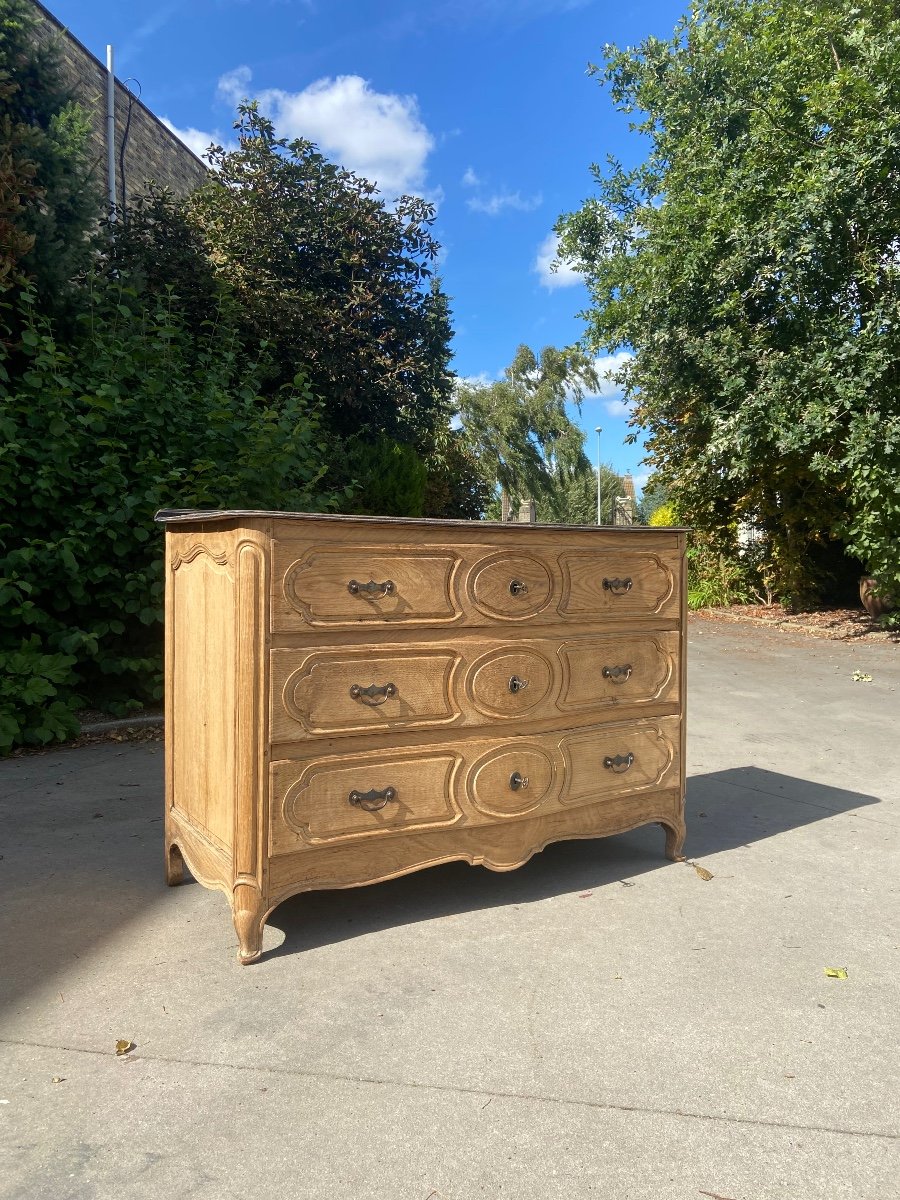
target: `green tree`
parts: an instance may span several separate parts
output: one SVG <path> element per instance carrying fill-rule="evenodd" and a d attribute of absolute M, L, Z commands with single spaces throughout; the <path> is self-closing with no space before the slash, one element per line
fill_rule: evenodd
<path fill-rule="evenodd" d="M 188 215 L 202 233 L 214 265 L 234 291 L 251 345 L 266 343 L 270 350 L 273 388 L 291 380 L 300 367 L 306 371 L 314 391 L 323 398 L 330 427 L 342 435 L 383 434 L 426 455 L 433 449 L 437 432 L 448 423 L 452 379 L 448 371 L 450 330 L 446 299 L 431 274 L 438 247 L 432 235 L 434 208 L 419 197 L 403 196 L 389 209 L 371 183 L 327 161 L 309 141 L 277 139 L 272 123 L 252 103 L 239 106 L 237 150 L 212 147 L 208 156 L 214 169 L 209 182 L 189 197 Z"/>
<path fill-rule="evenodd" d="M 598 515 L 597 470 L 584 463 L 571 470 L 556 466 L 550 488 L 536 500 L 536 516 L 538 521 L 571 524 L 596 524 Z M 623 481 L 610 464 L 602 464 L 600 470 L 601 523 L 608 524 L 612 521 L 615 498 L 623 493 Z"/>
<path fill-rule="evenodd" d="M 593 169 L 599 193 L 560 223 L 562 251 L 586 277 L 591 294 L 587 336 L 592 347 L 635 351 L 620 380 L 635 403 L 634 423 L 649 430 L 649 458 L 683 519 L 727 545 L 738 519 L 753 523 L 765 534 L 764 578 L 794 602 L 815 591 L 817 571 L 846 545 L 887 588 L 900 594 L 900 83 L 900 15 L 893 0 L 818 0 L 700 0 L 669 42 L 651 38 L 635 49 L 607 48 L 605 68 L 595 68 L 621 111 L 633 115 L 649 149 L 645 162 L 631 170 L 614 161 Z"/>
<path fill-rule="evenodd" d="M 438 437 L 436 448 L 426 461 L 426 483 L 422 514 L 428 518 L 475 520 L 481 519 L 491 500 L 493 488 L 483 477 L 478 460 L 466 443 L 462 431 L 447 427 Z"/>
<path fill-rule="evenodd" d="M 670 495 L 668 487 L 661 481 L 658 475 L 654 474 L 650 476 L 642 490 L 641 497 L 637 506 L 637 516 L 639 523 L 645 525 L 654 523 L 651 519 L 658 510 L 665 507 L 669 516 L 674 515 L 674 509 L 670 502 Z M 672 524 L 671 519 L 660 523 L 667 524 Z"/>
<path fill-rule="evenodd" d="M 27 280 L 44 311 L 69 312 L 73 299 L 73 281 L 90 261 L 91 248 L 88 236 L 101 211 L 99 192 L 91 174 L 87 148 L 88 123 L 86 113 L 73 102 L 60 78 L 58 44 L 38 38 L 34 9 L 26 0 L 0 0 L 0 291 Z"/>
<path fill-rule="evenodd" d="M 10 353 L 0 337 L 0 753 L 19 743 L 46 742 L 75 732 L 74 710 L 81 704 L 126 706 L 159 698 L 162 660 L 163 545 L 152 515 L 160 507 L 330 509 L 337 499 L 321 481 L 331 451 L 321 425 L 321 412 L 302 375 L 270 401 L 259 395 L 258 378 L 236 346 L 233 331 L 214 320 L 199 338 L 162 298 L 152 307 L 124 286 L 100 282 L 88 292 L 88 307 L 76 320 L 74 333 L 57 334 L 58 323 L 36 315 L 33 297 L 22 295 L 16 369 L 10 372 Z"/>
<path fill-rule="evenodd" d="M 459 379 L 455 396 L 465 444 L 479 464 L 483 479 L 493 488 L 499 486 L 502 497 L 545 498 L 591 467 L 584 453 L 584 434 L 570 419 L 566 410 L 567 401 L 579 406 L 584 395 L 600 386 L 592 359 L 578 348 L 558 349 L 546 346 L 538 358 L 530 348 L 521 344 L 503 379 L 487 385 Z"/>

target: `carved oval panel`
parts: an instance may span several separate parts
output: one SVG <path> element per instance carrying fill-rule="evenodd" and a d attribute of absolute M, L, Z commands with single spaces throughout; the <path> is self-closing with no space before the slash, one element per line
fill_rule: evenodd
<path fill-rule="evenodd" d="M 494 555 L 476 564 L 469 580 L 469 594 L 475 606 L 486 615 L 501 620 L 522 620 L 535 615 L 547 607 L 553 595 L 553 578 L 548 565 L 532 555 L 502 552 Z"/>
<path fill-rule="evenodd" d="M 484 814 L 496 818 L 520 816 L 537 808 L 553 793 L 557 777 L 556 767 L 550 756 L 538 746 L 526 743 L 521 745 L 509 744 L 487 754 L 472 765 L 466 779 L 466 797 L 476 810 Z"/>
<path fill-rule="evenodd" d="M 553 689 L 554 675 L 552 664 L 535 650 L 502 648 L 484 656 L 474 663 L 466 680 L 466 691 L 471 702 L 480 712 L 492 716 L 506 718 L 530 713 L 545 702 Z"/>

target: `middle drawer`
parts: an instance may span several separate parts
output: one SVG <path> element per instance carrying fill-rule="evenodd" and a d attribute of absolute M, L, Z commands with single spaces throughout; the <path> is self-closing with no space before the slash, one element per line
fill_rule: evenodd
<path fill-rule="evenodd" d="M 271 653 L 271 741 L 289 742 L 313 737 L 410 730 L 444 726 L 473 727 L 526 719 L 539 720 L 677 701 L 679 640 L 677 630 L 650 633 L 595 635 L 564 639 L 520 638 L 506 642 L 490 639 L 367 648 L 274 649 Z"/>

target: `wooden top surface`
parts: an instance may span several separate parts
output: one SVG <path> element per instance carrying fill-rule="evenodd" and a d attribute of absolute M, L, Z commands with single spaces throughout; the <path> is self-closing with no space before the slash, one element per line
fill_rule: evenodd
<path fill-rule="evenodd" d="M 261 520 L 266 519 L 319 522 L 382 524 L 439 528 L 482 528 L 492 530 L 578 530 L 585 532 L 594 529 L 606 532 L 615 531 L 643 534 L 651 534 L 689 532 L 686 527 L 585 525 L 515 522 L 475 521 L 471 520 L 342 515 L 322 513 L 305 513 L 258 510 L 215 510 L 161 509 L 155 515 L 155 521 L 169 525 L 231 523 L 245 519 Z"/>

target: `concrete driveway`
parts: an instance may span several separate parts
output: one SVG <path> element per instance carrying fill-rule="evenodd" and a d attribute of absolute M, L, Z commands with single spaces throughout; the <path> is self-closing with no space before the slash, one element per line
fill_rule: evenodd
<path fill-rule="evenodd" d="M 555 845 L 509 876 L 452 864 L 371 888 L 298 897 L 273 913 L 261 964 L 241 970 L 225 899 L 194 884 L 168 891 L 162 881 L 162 746 L 103 744 L 0 763 L 0 919 L 0 1196 L 17 1200 L 146 1200 L 151 1197 L 466 1200 L 473 1197 L 779 1200 L 887 1200 L 900 1190 L 900 647 L 826 642 L 768 630 L 697 622 L 690 628 L 688 855 L 714 875 L 704 880 L 692 865 L 667 863 L 656 826 L 602 841 Z M 132 1039 L 137 1049 L 117 1059 L 116 1039 Z M 847 968 L 847 979 L 826 977 L 829 967 Z"/>

